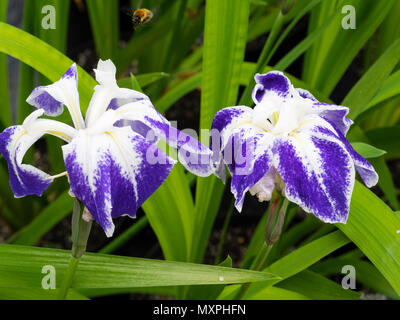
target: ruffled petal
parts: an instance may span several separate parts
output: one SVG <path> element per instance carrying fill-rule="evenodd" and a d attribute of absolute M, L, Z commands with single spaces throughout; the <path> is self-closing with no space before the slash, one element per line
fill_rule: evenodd
<path fill-rule="evenodd" d="M 76 133 L 74 129 L 66 125 L 53 120 L 41 119 L 37 120 L 38 117 L 43 114 L 44 110 L 37 110 L 27 117 L 23 125 L 9 127 L 0 134 L 0 151 L 8 163 L 10 185 L 15 197 L 21 197 L 34 194 L 40 197 L 44 190 L 51 184 L 52 178 L 46 173 L 31 165 L 23 164 L 22 161 L 27 150 L 45 133 L 51 134 L 67 140 L 71 138 Z"/>
<path fill-rule="evenodd" d="M 146 139 L 150 141 L 154 141 L 154 137 L 164 140 L 172 147 L 178 149 L 178 159 L 186 169 L 198 176 L 208 176 L 214 172 L 215 167 L 212 161 L 212 151 L 196 139 L 172 126 L 151 104 L 146 101 L 139 101 L 139 102 L 127 104 L 115 111 L 121 119 L 132 121 L 136 124 L 133 129 L 138 130 L 139 133 L 146 133 Z M 138 126 L 138 122 L 143 124 Z M 151 127 L 151 131 L 146 129 Z"/>
<path fill-rule="evenodd" d="M 260 103 L 263 99 L 268 97 L 275 96 L 279 97 L 283 99 L 292 97 L 294 95 L 298 94 L 292 85 L 290 81 L 282 72 L 278 71 L 272 71 L 265 74 L 256 74 L 255 77 L 256 84 L 252 92 L 252 97 L 255 104 Z"/>
<path fill-rule="evenodd" d="M 143 100 L 150 101 L 150 99 L 144 94 L 137 91 L 124 88 L 119 88 L 116 81 L 116 69 L 111 60 L 102 61 L 101 58 L 98 63 L 97 69 L 94 69 L 97 81 L 100 84 L 95 87 L 95 91 L 90 102 L 86 115 L 86 123 L 88 127 L 93 126 L 100 117 L 109 109 L 116 109 L 125 104 Z"/>
<path fill-rule="evenodd" d="M 47 86 L 40 86 L 34 89 L 26 101 L 33 106 L 39 109 L 43 109 L 48 116 L 59 116 L 63 111 L 63 105 L 67 106 L 73 121 L 76 128 L 84 128 L 84 123 L 79 104 L 78 81 L 78 74 L 76 64 L 73 64 L 66 72 L 59 81 Z"/>
<path fill-rule="evenodd" d="M 211 128 L 210 143 L 210 148 L 213 153 L 213 162 L 215 163 L 216 169 L 214 173 L 217 176 L 225 183 L 225 169 L 224 164 L 222 158 L 222 154 L 223 146 L 228 140 L 233 130 L 243 124 L 250 123 L 252 120 L 253 115 L 253 111 L 251 108 L 244 106 L 235 106 L 222 109 L 223 110 L 218 111 L 214 117 Z"/>
<path fill-rule="evenodd" d="M 234 195 L 236 200 L 235 205 L 238 211 L 241 211 L 246 192 L 262 179 L 270 168 L 272 160 L 272 156 L 270 151 L 272 139 L 270 135 L 248 125 L 242 125 L 232 131 L 231 135 L 226 143 L 224 144 L 222 154 L 223 160 L 227 166 L 232 176 L 231 186 L 231 190 Z"/>
<path fill-rule="evenodd" d="M 331 125 L 332 129 L 328 129 L 325 127 L 321 126 L 316 129 L 317 130 L 324 133 L 324 134 L 329 135 L 335 137 L 341 141 L 351 156 L 354 162 L 357 171 L 364 182 L 369 189 L 374 186 L 378 183 L 379 177 L 372 165 L 364 158 L 355 151 L 354 149 L 345 137 L 341 130 L 337 127 L 335 123 L 327 119 L 324 119 Z"/>
<path fill-rule="evenodd" d="M 87 130 L 82 130 L 69 144 L 62 146 L 66 168 L 69 176 L 71 191 L 77 198 L 83 202 L 96 221 L 100 224 L 105 231 L 107 236 L 112 236 L 114 229 L 113 218 L 126 214 L 134 218 L 137 210 L 144 202 L 163 182 L 171 171 L 175 161 L 169 157 L 162 151 L 139 135 L 133 132 L 130 127 L 114 128 L 113 131 L 95 135 L 88 134 Z"/>
<path fill-rule="evenodd" d="M 346 107 L 338 105 L 333 105 L 320 102 L 316 101 L 312 107 L 321 117 L 328 120 L 335 125 L 338 131 L 344 136 L 346 135 L 350 127 L 353 123 L 352 119 L 347 118 L 347 114 L 349 113 L 349 109 Z"/>
<path fill-rule="evenodd" d="M 284 194 L 289 200 L 299 205 L 307 212 L 311 212 L 324 222 L 337 223 L 345 223 L 347 220 L 352 191 L 354 186 L 355 173 L 354 164 L 350 155 L 340 141 L 334 137 L 325 134 L 313 132 L 314 125 L 310 122 L 304 126 L 302 130 L 286 136 L 280 136 L 274 143 L 273 151 L 274 155 L 274 166 L 282 178 L 285 184 Z"/>

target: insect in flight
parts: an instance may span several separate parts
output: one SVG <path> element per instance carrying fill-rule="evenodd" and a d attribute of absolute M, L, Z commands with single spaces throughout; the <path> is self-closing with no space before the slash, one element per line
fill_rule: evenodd
<path fill-rule="evenodd" d="M 148 23 L 153 17 L 153 12 L 147 9 L 143 8 L 141 9 L 137 9 L 133 12 L 132 19 L 133 27 L 136 31 L 136 28 L 140 25 L 142 25 Z"/>

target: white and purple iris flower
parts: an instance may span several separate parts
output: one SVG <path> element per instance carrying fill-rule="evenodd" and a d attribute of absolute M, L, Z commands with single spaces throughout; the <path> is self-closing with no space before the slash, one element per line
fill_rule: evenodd
<path fill-rule="evenodd" d="M 188 170 L 200 176 L 206 176 L 212 173 L 210 150 L 193 138 L 176 129 L 153 107 L 149 98 L 140 92 L 118 87 L 115 78 L 116 68 L 110 60 L 104 61 L 100 60 L 95 71 L 97 84 L 84 119 L 81 113 L 79 101 L 77 68 L 75 64 L 70 67 L 60 80 L 50 85 L 35 88 L 26 101 L 38 109 L 29 115 L 22 124 L 7 128 L 0 136 L 0 151 L 8 163 L 11 187 L 16 198 L 34 194 L 40 196 L 55 178 L 62 175 L 51 176 L 35 167 L 22 162 L 25 153 L 35 142 L 45 134 L 57 136 L 67 143 L 61 147 L 72 195 L 82 201 L 95 220 L 102 226 L 108 236 L 113 235 L 114 227 L 112 219 L 125 214 L 134 217 L 137 210 L 143 203 L 166 179 L 176 161 L 171 158 L 154 144 L 161 138 L 171 146 L 178 149 L 178 158 Z M 56 116 L 62 113 L 65 105 L 71 116 L 74 127 L 51 119 L 39 118 L 43 115 Z"/>
<path fill-rule="evenodd" d="M 256 105 L 253 109 L 245 106 L 236 106 L 223 109 L 217 113 L 213 121 L 212 129 L 220 134 L 219 139 L 212 138 L 213 149 L 217 157 L 213 160 L 220 163 L 216 175 L 225 180 L 225 162 L 232 176 L 231 190 L 236 199 L 236 208 L 241 211 L 246 191 L 256 195 L 260 201 L 269 201 L 275 187 L 282 190 L 282 194 L 290 201 L 296 203 L 307 212 L 311 212 L 322 221 L 332 223 L 346 223 L 355 179 L 356 169 L 368 188 L 377 184 L 378 176 L 371 164 L 355 151 L 345 137 L 352 121 L 346 117 L 349 111 L 346 107 L 319 102 L 306 90 L 294 88 L 287 77 L 280 72 L 273 71 L 266 74 L 255 75 L 256 84 L 251 95 Z"/>

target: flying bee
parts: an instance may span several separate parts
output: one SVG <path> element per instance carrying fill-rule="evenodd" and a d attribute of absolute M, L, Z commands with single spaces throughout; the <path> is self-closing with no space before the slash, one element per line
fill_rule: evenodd
<path fill-rule="evenodd" d="M 142 25 L 148 23 L 153 17 L 153 12 L 147 9 L 143 8 L 141 9 L 137 9 L 133 12 L 132 19 L 133 27 L 136 31 L 136 28 L 140 25 Z"/>

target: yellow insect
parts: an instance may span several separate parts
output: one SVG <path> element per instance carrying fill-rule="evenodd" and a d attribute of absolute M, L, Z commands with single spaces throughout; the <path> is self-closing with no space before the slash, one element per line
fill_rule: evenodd
<path fill-rule="evenodd" d="M 136 9 L 133 13 L 132 20 L 133 24 L 133 28 L 135 29 L 138 27 L 137 26 L 145 24 L 149 22 L 153 17 L 153 12 L 147 9 L 143 8 L 141 9 Z"/>

